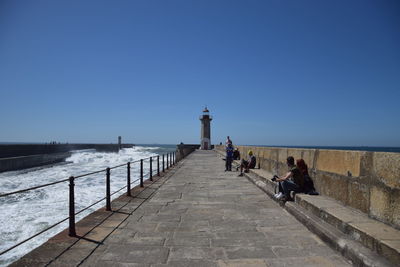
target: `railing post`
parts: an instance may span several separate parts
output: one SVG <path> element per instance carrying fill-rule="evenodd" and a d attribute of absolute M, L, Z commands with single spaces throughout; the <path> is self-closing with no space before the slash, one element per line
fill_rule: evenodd
<path fill-rule="evenodd" d="M 175 152 L 172 152 L 173 164 L 174 166 L 175 164 Z"/>
<path fill-rule="evenodd" d="M 153 181 L 152 175 L 153 177 L 152 172 L 152 157 L 150 157 L 150 177 L 149 177 L 151 182 L 152 181 Z"/>
<path fill-rule="evenodd" d="M 72 176 L 70 177 L 69 178 L 69 236 L 74 237 L 76 236 L 75 223 L 75 212 L 74 193 L 74 177 Z"/>
<path fill-rule="evenodd" d="M 143 180 L 143 159 L 141 159 L 140 162 L 140 187 L 144 187 Z"/>
<path fill-rule="evenodd" d="M 106 211 L 111 211 L 111 198 L 110 181 L 110 168 L 107 168 L 106 171 Z"/>
<path fill-rule="evenodd" d="M 166 169 L 169 169 L 169 153 L 167 153 L 166 160 Z"/>
<path fill-rule="evenodd" d="M 165 167 L 164 164 L 165 166 L 164 161 L 164 156 L 165 156 L 163 153 L 162 158 L 162 170 L 164 173 L 165 169 Z"/>
<path fill-rule="evenodd" d="M 157 175 L 160 176 L 160 172 L 159 159 L 159 154 L 157 157 Z"/>
<path fill-rule="evenodd" d="M 131 174 L 130 170 L 131 170 L 130 166 L 130 162 L 128 162 L 127 165 L 127 196 L 131 196 Z"/>

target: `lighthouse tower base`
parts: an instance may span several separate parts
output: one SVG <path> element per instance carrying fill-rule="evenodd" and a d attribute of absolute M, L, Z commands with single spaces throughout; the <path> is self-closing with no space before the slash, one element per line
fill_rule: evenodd
<path fill-rule="evenodd" d="M 201 149 L 204 150 L 210 150 L 211 148 L 210 139 L 206 138 L 203 138 L 201 141 Z"/>

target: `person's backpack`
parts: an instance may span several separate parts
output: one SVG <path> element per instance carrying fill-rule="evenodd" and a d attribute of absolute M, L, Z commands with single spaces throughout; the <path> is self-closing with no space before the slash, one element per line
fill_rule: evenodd
<path fill-rule="evenodd" d="M 319 194 L 315 189 L 314 184 L 310 176 L 308 175 L 304 175 L 304 191 L 306 194 L 315 195 L 319 195 Z"/>

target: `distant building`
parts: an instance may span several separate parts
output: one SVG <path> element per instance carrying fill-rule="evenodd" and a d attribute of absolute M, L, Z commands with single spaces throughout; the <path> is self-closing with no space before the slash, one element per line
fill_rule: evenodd
<path fill-rule="evenodd" d="M 200 116 L 201 124 L 201 149 L 206 150 L 212 149 L 211 148 L 211 134 L 210 123 L 212 119 L 212 118 L 209 114 L 209 109 L 208 111 L 207 107 L 203 110 L 203 114 L 204 115 Z"/>

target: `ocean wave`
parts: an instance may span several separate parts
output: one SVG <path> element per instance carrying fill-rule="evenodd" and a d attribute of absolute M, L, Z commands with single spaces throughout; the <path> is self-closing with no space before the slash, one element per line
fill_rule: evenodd
<path fill-rule="evenodd" d="M 0 204 L 2 208 L 2 214 L 0 218 L 0 252 L 29 237 L 49 226 L 68 217 L 68 181 L 47 187 L 15 195 L 0 198 Z M 68 164 L 55 165 L 45 168 L 35 168 L 28 170 L 0 173 L 0 192 L 10 192 L 53 182 L 65 179 L 72 175 L 75 176 L 100 170 L 145 158 L 157 155 L 156 151 L 163 149 L 162 147 L 136 147 L 122 149 L 117 153 L 98 152 L 91 150 L 74 151 L 66 160 Z M 76 212 L 104 197 L 105 177 L 105 172 L 95 174 L 75 180 L 75 192 Z M 0 257 L 0 265 L 5 266 L 16 260 L 31 250 L 41 245 L 53 236 L 67 227 L 67 223 L 64 223 L 1 256 Z M 111 193 L 126 185 L 126 167 L 111 169 Z M 131 172 L 132 180 L 138 179 L 140 166 L 138 162 L 131 164 Z M 77 216 L 78 221 L 85 216 L 103 206 L 103 201 Z M 144 174 L 148 173 L 149 169 L 147 160 L 144 165 Z M 124 193 L 122 191 L 112 197 L 113 199 Z"/>

